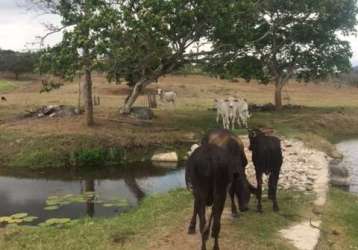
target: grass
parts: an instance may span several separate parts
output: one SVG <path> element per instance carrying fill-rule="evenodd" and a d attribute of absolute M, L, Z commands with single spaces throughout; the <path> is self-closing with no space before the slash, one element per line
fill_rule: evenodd
<path fill-rule="evenodd" d="M 62 229 L 54 228 L 19 228 L 8 231 L 1 235 L 0 245 L 0 249 L 84 249 L 146 249 L 145 246 L 150 239 L 146 236 L 155 232 L 156 228 L 168 227 L 177 223 L 179 218 L 182 218 L 184 209 L 190 206 L 191 200 L 191 196 L 187 191 L 179 190 L 160 196 L 153 196 L 144 200 L 138 209 L 132 211 L 117 217 L 109 219 L 84 219 L 73 225 Z"/>
<path fill-rule="evenodd" d="M 2 80 L 0 80 L 0 93 L 5 92 L 6 92 L 16 89 L 16 86 L 12 83 L 8 81 Z"/>
<path fill-rule="evenodd" d="M 48 227 L 30 228 L 23 227 L 11 229 L 0 235 L 0 249 L 54 249 L 134 249 L 154 249 L 162 247 L 160 240 L 163 236 L 172 237 L 186 237 L 186 223 L 190 216 L 192 203 L 192 195 L 184 190 L 177 190 L 161 195 L 155 195 L 145 199 L 137 209 L 111 219 L 83 219 L 73 224 L 60 229 Z M 304 208 L 310 199 L 298 193 L 289 193 L 283 192 L 279 194 L 282 211 L 278 214 L 271 212 L 271 203 L 265 200 L 264 205 L 265 213 L 259 216 L 254 210 L 244 214 L 233 223 L 229 218 L 224 219 L 225 228 L 222 232 L 221 242 L 223 250 L 230 246 L 244 249 L 291 249 L 286 243 L 280 240 L 277 234 L 277 230 L 295 221 L 299 221 L 304 213 Z M 194 240 L 195 248 L 199 248 L 200 240 Z M 179 245 L 175 249 L 181 249 Z"/>
<path fill-rule="evenodd" d="M 358 196 L 346 192 L 335 188 L 331 188 L 329 194 L 327 203 L 323 215 L 323 224 L 320 226 L 323 228 L 321 238 L 319 243 L 317 249 L 321 250 L 328 249 L 336 250 L 347 249 L 358 249 Z"/>

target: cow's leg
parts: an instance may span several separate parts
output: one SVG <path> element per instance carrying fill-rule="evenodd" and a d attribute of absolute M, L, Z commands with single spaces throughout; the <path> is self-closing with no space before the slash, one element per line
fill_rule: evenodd
<path fill-rule="evenodd" d="M 229 190 L 229 194 L 231 199 L 231 206 L 232 216 L 234 217 L 238 217 L 238 213 L 235 201 L 235 186 L 233 185 L 235 185 L 234 181 L 235 181 L 234 179 L 230 186 Z"/>
<path fill-rule="evenodd" d="M 262 211 L 262 206 L 261 202 L 262 196 L 261 198 L 262 194 L 262 173 L 260 171 L 256 170 L 256 174 L 257 188 L 257 211 L 261 213 Z"/>
<path fill-rule="evenodd" d="M 198 208 L 199 222 L 200 230 L 202 241 L 202 243 L 201 250 L 206 250 L 206 242 L 208 238 L 208 234 L 206 234 L 205 229 L 206 224 L 205 211 L 205 200 L 201 199 L 198 204 Z"/>
<path fill-rule="evenodd" d="M 273 211 L 277 212 L 278 210 L 279 212 L 279 208 L 276 195 L 277 193 L 277 185 L 279 177 L 279 172 L 275 172 L 277 171 L 273 172 L 272 172 L 269 177 L 269 188 L 268 195 L 269 199 L 271 199 L 273 203 Z"/>
<path fill-rule="evenodd" d="M 194 205 L 192 218 L 190 222 L 190 224 L 188 230 L 188 234 L 195 234 L 196 224 L 196 220 L 198 212 L 198 200 L 196 199 L 194 199 Z"/>
<path fill-rule="evenodd" d="M 225 205 L 226 196 L 226 192 L 224 189 L 223 192 L 217 193 L 214 198 L 213 209 L 212 214 L 213 212 L 213 221 L 212 236 L 215 240 L 213 250 L 219 250 L 219 244 L 218 240 L 220 231 L 221 223 L 220 225 L 221 220 L 221 216 Z"/>

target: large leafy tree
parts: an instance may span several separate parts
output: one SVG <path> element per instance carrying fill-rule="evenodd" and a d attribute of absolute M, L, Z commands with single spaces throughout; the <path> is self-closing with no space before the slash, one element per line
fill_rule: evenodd
<path fill-rule="evenodd" d="M 61 42 L 53 48 L 45 49 L 40 61 L 40 71 L 52 73 L 60 75 L 66 79 L 72 80 L 79 71 L 84 75 L 83 91 L 85 104 L 86 122 L 88 126 L 93 125 L 94 121 L 93 114 L 92 91 L 92 72 L 101 65 L 101 57 L 106 51 L 107 46 L 105 36 L 104 38 L 105 30 L 109 28 L 115 19 L 116 12 L 109 1 L 103 0 L 44 0 L 40 1 L 35 1 L 40 8 L 50 12 L 50 13 L 59 15 L 62 19 L 60 27 L 49 26 L 50 30 L 42 39 L 55 32 L 63 31 L 63 38 Z"/>
<path fill-rule="evenodd" d="M 246 1 L 224 0 L 220 3 L 224 6 L 218 10 L 219 17 L 214 20 L 214 31 L 210 36 L 215 52 L 211 58 L 210 71 L 223 76 L 240 76 L 247 79 L 256 78 L 265 83 L 272 82 L 275 86 L 275 104 L 278 109 L 282 107 L 282 100 L 281 95 L 282 89 L 292 77 L 307 80 L 350 70 L 350 63 L 351 51 L 349 43 L 341 38 L 342 36 L 354 33 L 357 22 L 356 16 L 357 12 L 357 0 L 322 0 L 318 1 L 306 0 L 297 1 L 293 0 L 278 0 Z"/>
<path fill-rule="evenodd" d="M 114 26 L 112 31 L 109 35 L 110 39 L 110 46 L 107 53 L 109 78 L 118 81 L 123 80 L 130 86 L 131 91 L 121 109 L 122 113 L 129 113 L 133 104 L 144 88 L 162 76 L 171 72 L 189 62 L 195 57 L 189 47 L 204 37 L 205 37 L 209 29 L 208 24 L 208 14 L 210 9 L 208 0 L 192 1 L 194 0 L 138 0 L 134 1 L 120 0 L 116 0 L 120 15 Z"/>

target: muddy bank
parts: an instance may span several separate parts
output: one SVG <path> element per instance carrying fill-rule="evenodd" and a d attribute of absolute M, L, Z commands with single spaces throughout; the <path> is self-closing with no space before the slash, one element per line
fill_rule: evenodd
<path fill-rule="evenodd" d="M 91 136 L 73 135 L 51 136 L 23 136 L 9 133 L 8 135 L 4 133 L 0 135 L 0 168 L 22 169 L 39 170 L 47 168 L 58 169 L 89 168 L 94 169 L 109 166 L 113 166 L 122 167 L 129 163 L 150 161 L 154 153 L 161 152 L 168 152 L 175 151 L 178 155 L 178 161 L 182 160 L 187 150 L 190 146 L 190 143 L 184 140 L 175 142 L 169 144 L 153 142 L 152 144 L 145 144 L 129 143 L 125 145 L 118 143 L 111 138 L 104 137 L 96 135 Z"/>

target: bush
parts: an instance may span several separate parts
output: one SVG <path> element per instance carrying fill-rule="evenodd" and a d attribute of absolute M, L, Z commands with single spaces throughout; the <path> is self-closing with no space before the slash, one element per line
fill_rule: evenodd
<path fill-rule="evenodd" d="M 120 164 L 126 161 L 126 153 L 124 149 L 118 148 L 111 148 L 107 149 L 103 148 L 83 148 L 70 155 L 70 163 L 72 166 L 85 167 L 98 167 L 99 164 L 103 166 L 111 164 Z"/>

